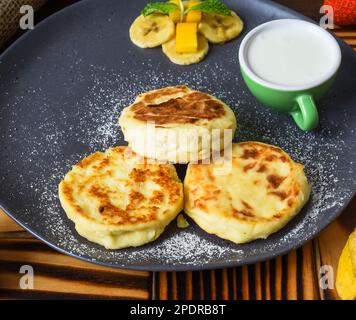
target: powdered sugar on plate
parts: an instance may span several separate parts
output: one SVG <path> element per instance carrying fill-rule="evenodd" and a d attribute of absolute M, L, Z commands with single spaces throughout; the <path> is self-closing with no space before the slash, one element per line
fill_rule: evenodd
<path fill-rule="evenodd" d="M 224 70 L 220 64 L 212 64 L 201 67 L 200 74 L 182 73 L 178 76 L 173 73 L 164 76 L 150 68 L 149 82 L 143 80 L 139 74 L 131 72 L 125 76 L 98 66 L 90 66 L 91 81 L 92 85 L 72 109 L 72 115 L 60 110 L 60 122 L 56 117 L 49 118 L 51 105 L 46 103 L 41 106 L 41 111 L 47 115 L 38 126 L 39 134 L 34 136 L 28 135 L 23 142 L 26 147 L 22 154 L 26 161 L 36 167 L 46 166 L 46 170 L 34 170 L 36 174 L 29 186 L 36 196 L 37 212 L 36 220 L 41 216 L 42 236 L 53 244 L 69 253 L 95 262 L 113 265 L 140 266 L 147 264 L 158 266 L 201 266 L 218 263 L 244 262 L 247 257 L 256 257 L 271 253 L 290 243 L 294 243 L 299 239 L 311 236 L 317 232 L 320 219 L 328 219 L 329 210 L 338 211 L 351 195 L 350 182 L 347 175 L 341 174 L 343 170 L 352 170 L 352 163 L 340 164 L 339 157 L 351 150 L 344 140 L 345 131 L 333 128 L 329 119 L 321 118 L 321 129 L 310 133 L 302 133 L 288 117 L 270 112 L 251 99 L 249 93 L 244 91 L 237 93 L 225 86 L 225 82 L 235 82 L 230 88 L 238 88 L 241 84 L 241 80 L 235 77 L 235 73 Z M 267 240 L 256 241 L 246 245 L 236 245 L 205 233 L 192 223 L 187 229 L 180 230 L 171 224 L 165 233 L 156 241 L 143 247 L 112 251 L 104 249 L 83 239 L 78 235 L 60 207 L 57 192 L 58 183 L 75 162 L 90 153 L 124 143 L 123 137 L 117 121 L 122 109 L 132 103 L 136 95 L 145 91 L 169 85 L 186 84 L 196 89 L 212 93 L 230 105 L 236 114 L 238 125 L 235 141 L 256 140 L 277 145 L 286 150 L 295 160 L 304 164 L 313 191 L 311 200 L 303 211 L 294 221 L 281 231 Z M 40 161 L 47 153 L 52 159 L 51 165 Z M 210 79 L 219 76 L 220 82 L 211 84 Z M 31 227 L 37 222 L 27 218 L 27 225 Z M 31 210 L 25 210 L 24 215 L 31 215 Z M 65 151 L 69 145 L 71 151 Z M 64 153 L 66 158 L 58 156 Z"/>
<path fill-rule="evenodd" d="M 39 35 L 41 39 L 37 46 L 30 46 L 30 37 L 0 63 L 0 90 L 2 94 L 0 109 L 0 183 L 0 203 L 23 225 L 53 246 L 67 253 L 92 262 L 113 266 L 155 270 L 164 269 L 178 270 L 241 264 L 283 253 L 314 236 L 340 212 L 356 189 L 355 162 L 356 127 L 354 89 L 355 60 L 350 53 L 344 53 L 345 66 L 339 71 L 341 80 L 318 105 L 321 117 L 319 129 L 308 133 L 300 131 L 289 116 L 273 113 L 258 103 L 247 90 L 241 78 L 237 58 L 239 39 L 220 46 L 211 46 L 209 54 L 201 63 L 187 67 L 173 65 L 164 56 L 160 49 L 145 50 L 134 47 L 122 30 L 128 30 L 131 20 L 121 15 L 123 11 L 116 9 L 122 5 L 120 1 L 106 1 L 106 6 L 95 5 L 95 10 L 74 11 L 65 17 L 61 28 L 48 28 Z M 171 223 L 159 239 L 145 246 L 120 250 L 107 250 L 79 236 L 61 208 L 57 193 L 58 184 L 65 174 L 77 161 L 95 151 L 102 151 L 112 146 L 124 144 L 122 133 L 117 123 L 122 109 L 132 103 L 136 95 L 142 92 L 170 85 L 185 85 L 213 95 L 227 103 L 235 111 L 238 127 L 234 141 L 256 140 L 279 146 L 291 155 L 294 160 L 304 164 L 307 176 L 312 186 L 312 197 L 303 210 L 282 230 L 266 239 L 242 245 L 237 245 L 205 233 L 191 221 L 188 229 L 177 229 L 175 222 Z M 271 18 L 257 6 L 250 10 L 254 15 L 247 24 L 258 24 Z M 141 4 L 132 1 L 126 5 L 136 12 Z M 85 19 L 78 19 L 78 14 L 87 15 Z M 242 17 L 250 11 L 240 13 Z"/>

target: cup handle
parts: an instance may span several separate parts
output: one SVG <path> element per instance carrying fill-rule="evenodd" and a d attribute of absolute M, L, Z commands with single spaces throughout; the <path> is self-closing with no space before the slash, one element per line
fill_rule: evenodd
<path fill-rule="evenodd" d="M 296 108 L 292 111 L 290 113 L 296 123 L 300 129 L 304 131 L 308 131 L 314 129 L 317 125 L 319 121 L 318 112 L 313 99 L 311 95 L 306 94 L 298 96 L 296 100 L 297 104 Z"/>

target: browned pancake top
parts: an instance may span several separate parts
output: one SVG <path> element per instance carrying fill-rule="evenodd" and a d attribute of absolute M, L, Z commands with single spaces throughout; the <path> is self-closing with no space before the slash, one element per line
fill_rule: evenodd
<path fill-rule="evenodd" d="M 221 117 L 225 115 L 225 110 L 223 104 L 218 100 L 213 98 L 207 94 L 196 91 L 190 91 L 189 87 L 181 86 L 159 89 L 142 96 L 142 99 L 138 102 L 132 105 L 132 110 L 134 113 L 134 118 L 141 121 L 153 121 L 159 125 L 176 123 L 181 124 L 189 123 L 191 124 L 203 119 L 210 120 Z M 169 99 L 160 103 L 156 103 L 157 100 L 166 97 Z M 180 94 L 183 94 L 179 97 L 175 97 L 169 98 L 169 96 Z"/>
<path fill-rule="evenodd" d="M 186 196 L 186 200 L 191 209 L 198 209 L 208 213 L 215 212 L 222 212 L 226 215 L 231 215 L 236 219 L 253 221 L 257 219 L 267 221 L 271 221 L 281 219 L 284 215 L 288 214 L 292 207 L 296 205 L 297 198 L 300 192 L 300 185 L 295 179 L 293 170 L 302 166 L 294 163 L 284 151 L 276 147 L 256 142 L 243 142 L 233 145 L 232 167 L 234 171 L 226 175 L 218 175 L 216 177 L 213 173 L 214 164 L 200 165 L 202 164 L 190 164 L 188 169 L 189 173 L 185 183 L 189 185 L 189 189 L 186 187 L 189 192 Z M 259 214 L 260 209 L 255 207 L 255 201 L 259 201 L 261 197 L 264 197 L 266 206 L 268 201 L 274 204 L 278 199 L 280 210 L 270 209 L 274 214 L 270 216 Z M 249 195 L 249 198 L 244 198 L 242 193 L 237 192 L 240 183 L 244 184 L 249 193 L 252 188 L 256 191 Z"/>
<path fill-rule="evenodd" d="M 74 167 L 75 171 L 69 172 L 70 178 L 62 182 L 62 193 L 63 197 L 70 206 L 74 208 L 77 213 L 87 218 L 92 219 L 90 213 L 76 200 L 79 198 L 88 198 L 92 200 L 90 206 L 95 206 L 96 213 L 100 218 L 100 222 L 118 225 L 126 225 L 140 223 L 146 223 L 152 221 L 157 220 L 160 209 L 163 206 L 166 196 L 168 205 L 174 205 L 179 199 L 182 193 L 181 185 L 179 181 L 174 178 L 171 167 L 163 164 L 149 164 L 145 162 L 129 170 L 127 178 L 124 180 L 118 179 L 115 171 L 121 163 L 123 157 L 129 161 L 137 155 L 126 147 L 116 147 L 111 149 L 111 156 L 106 153 L 97 152 L 83 159 Z M 149 184 L 154 184 L 160 188 L 153 191 L 151 195 L 145 196 L 142 191 L 146 182 Z M 120 194 L 125 200 L 125 205 L 119 206 L 114 204 L 111 199 Z M 128 194 L 121 194 L 120 185 L 128 187 Z M 104 183 L 109 180 L 111 183 Z"/>

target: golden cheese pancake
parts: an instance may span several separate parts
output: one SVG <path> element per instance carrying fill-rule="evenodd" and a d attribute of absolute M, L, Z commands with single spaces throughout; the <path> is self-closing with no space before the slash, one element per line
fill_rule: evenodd
<path fill-rule="evenodd" d="M 225 172 L 218 170 L 223 164 L 223 160 L 208 164 L 189 164 L 184 182 L 185 204 L 185 212 L 205 231 L 236 243 L 244 243 L 260 238 L 266 238 L 271 234 L 279 230 L 298 213 L 307 201 L 310 194 L 310 188 L 303 170 L 303 165 L 294 162 L 284 151 L 277 147 L 257 142 L 244 142 L 232 145 L 231 168 Z"/>
<path fill-rule="evenodd" d="M 212 152 L 223 150 L 226 143 L 231 144 L 232 138 L 236 129 L 236 120 L 233 111 L 223 102 L 209 94 L 193 90 L 186 86 L 176 86 L 163 88 L 139 94 L 133 104 L 123 110 L 119 120 L 125 139 L 133 150 L 144 157 L 177 163 L 185 163 L 209 158 Z"/>
<path fill-rule="evenodd" d="M 182 184 L 178 177 L 174 166 L 169 164 L 150 164 L 144 159 L 136 154 L 127 147 L 115 147 L 103 152 L 97 152 L 85 158 L 78 163 L 68 172 L 59 186 L 59 196 L 61 204 L 67 215 L 75 224 L 76 231 L 82 236 L 109 249 L 115 249 L 133 246 L 139 246 L 154 240 L 163 232 L 165 228 L 183 208 L 183 191 Z"/>

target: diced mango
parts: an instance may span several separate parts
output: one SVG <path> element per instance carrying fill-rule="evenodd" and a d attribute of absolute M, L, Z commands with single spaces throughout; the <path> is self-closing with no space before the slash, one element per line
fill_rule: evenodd
<path fill-rule="evenodd" d="M 202 12 L 198 10 L 194 10 L 187 13 L 185 19 L 186 22 L 200 22 L 202 18 Z M 191 1 L 187 4 L 187 8 L 193 7 L 194 6 L 200 3 L 199 1 Z"/>
<path fill-rule="evenodd" d="M 181 18 L 181 14 L 179 10 L 175 11 L 169 13 L 169 18 L 175 23 L 179 23 Z"/>
<path fill-rule="evenodd" d="M 181 20 L 181 11 L 180 9 L 169 13 L 169 18 L 175 23 L 179 23 Z M 174 3 L 175 4 L 180 8 L 180 0 L 171 0 L 170 2 Z"/>
<path fill-rule="evenodd" d="M 181 53 L 188 53 L 197 52 L 198 48 L 197 25 L 197 23 L 190 23 L 184 22 L 186 23 L 178 23 L 176 27 L 176 52 Z"/>

